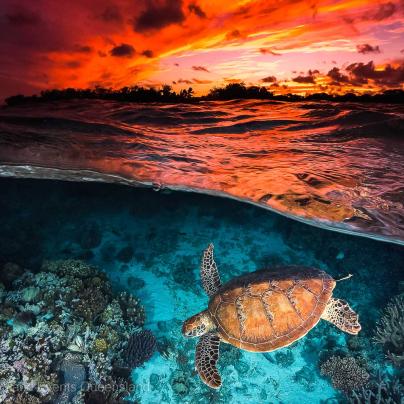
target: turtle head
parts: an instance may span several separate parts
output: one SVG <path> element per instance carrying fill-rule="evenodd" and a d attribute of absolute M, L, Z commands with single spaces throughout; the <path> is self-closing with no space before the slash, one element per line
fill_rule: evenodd
<path fill-rule="evenodd" d="M 182 330 L 182 334 L 186 337 L 198 337 L 212 330 L 214 327 L 213 323 L 207 311 L 206 310 L 193 316 L 186 320 L 183 324 Z"/>

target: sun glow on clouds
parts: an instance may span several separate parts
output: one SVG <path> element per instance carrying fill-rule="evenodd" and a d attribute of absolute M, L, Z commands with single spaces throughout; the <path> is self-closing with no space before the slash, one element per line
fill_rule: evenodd
<path fill-rule="evenodd" d="M 75 0 L 68 3 L 43 0 L 36 2 L 25 0 L 3 0 L 0 15 L 0 49 L 3 61 L 0 67 L 0 98 L 18 92 L 28 93 L 47 88 L 103 86 L 116 88 L 127 85 L 159 86 L 164 83 L 173 85 L 176 90 L 192 86 L 197 94 L 204 94 L 212 87 L 236 81 L 267 86 L 276 92 L 294 92 L 303 93 L 316 91 L 335 92 L 356 91 L 361 92 L 403 87 L 404 79 L 404 2 L 400 0 L 365 1 L 361 0 L 280 0 L 276 1 L 260 0 L 241 1 L 191 0 L 99 0 L 95 9 L 93 2 Z M 271 82 L 265 81 L 266 77 L 275 77 Z"/>

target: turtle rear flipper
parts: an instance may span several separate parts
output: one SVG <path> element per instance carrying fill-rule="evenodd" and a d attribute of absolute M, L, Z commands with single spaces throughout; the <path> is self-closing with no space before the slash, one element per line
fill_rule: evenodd
<path fill-rule="evenodd" d="M 213 251 L 214 246 L 211 242 L 206 250 L 204 250 L 202 258 L 200 270 L 202 285 L 205 291 L 209 297 L 215 294 L 221 286 L 221 282 L 217 266 L 214 260 Z"/>
<path fill-rule="evenodd" d="M 321 318 L 330 322 L 343 331 L 354 335 L 358 334 L 361 329 L 358 319 L 358 314 L 353 310 L 351 308 L 347 302 L 341 299 L 334 298 L 330 298 L 325 310 L 321 317 Z"/>
<path fill-rule="evenodd" d="M 197 370 L 203 382 L 209 386 L 209 387 L 217 389 L 221 386 L 221 378 L 216 366 L 219 356 L 220 337 L 214 332 L 210 332 L 201 336 L 201 337 L 196 347 L 195 364 Z"/>

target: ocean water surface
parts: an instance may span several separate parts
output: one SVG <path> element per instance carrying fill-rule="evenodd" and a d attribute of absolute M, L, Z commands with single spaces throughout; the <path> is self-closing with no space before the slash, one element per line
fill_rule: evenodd
<path fill-rule="evenodd" d="M 139 104 L 79 100 L 10 107 L 0 109 L 0 247 L 0 402 L 9 403 L 179 403 L 403 403 L 404 391 L 404 309 L 403 110 L 397 105 L 317 103 L 289 103 L 262 101 L 207 102 L 183 105 Z M 223 282 L 245 273 L 278 265 L 304 265 L 322 269 L 337 279 L 353 276 L 338 283 L 333 295 L 346 300 L 359 315 L 362 330 L 357 337 L 346 334 L 323 320 L 304 337 L 285 349 L 263 354 L 249 353 L 222 343 L 218 365 L 224 384 L 218 391 L 203 385 L 194 368 L 195 339 L 185 339 L 180 332 L 184 320 L 206 308 L 209 300 L 201 287 L 199 269 L 201 254 L 210 242 L 214 242 L 216 260 Z"/>
<path fill-rule="evenodd" d="M 256 204 L 313 224 L 402 243 L 404 239 L 403 203 L 404 115 L 401 105 L 317 102 L 292 103 L 257 100 L 240 100 L 186 104 L 138 104 L 91 100 L 77 100 L 8 107 L 0 110 L 0 174 L 27 177 L 49 177 L 69 179 L 94 179 L 160 188 L 180 189 L 231 197 Z"/>

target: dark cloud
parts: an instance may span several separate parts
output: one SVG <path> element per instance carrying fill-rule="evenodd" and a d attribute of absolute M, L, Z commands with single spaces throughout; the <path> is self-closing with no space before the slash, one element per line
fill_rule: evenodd
<path fill-rule="evenodd" d="M 388 3 L 381 4 L 376 12 L 371 16 L 373 20 L 380 21 L 387 18 L 391 16 L 395 13 L 397 9 L 395 4 L 391 2 L 386 2 Z"/>
<path fill-rule="evenodd" d="M 106 22 L 111 23 L 119 23 L 123 21 L 123 19 L 120 11 L 118 7 L 113 5 L 106 7 L 100 16 L 101 19 Z"/>
<path fill-rule="evenodd" d="M 192 66 L 192 68 L 193 70 L 198 71 L 209 72 L 209 71 L 206 67 L 202 66 Z"/>
<path fill-rule="evenodd" d="M 84 53 L 90 53 L 92 52 L 92 48 L 90 46 L 86 45 L 80 45 L 78 44 L 74 46 L 74 50 L 75 52 Z"/>
<path fill-rule="evenodd" d="M 356 46 L 358 53 L 366 54 L 371 53 L 380 53 L 380 50 L 379 46 L 373 46 L 369 44 L 361 44 Z"/>
<path fill-rule="evenodd" d="M 192 79 L 195 84 L 210 84 L 213 82 L 210 80 L 205 80 L 194 78 Z"/>
<path fill-rule="evenodd" d="M 327 74 L 327 76 L 331 78 L 333 80 L 332 83 L 333 84 L 345 83 L 349 82 L 349 77 L 341 73 L 340 69 L 336 67 L 333 67 Z"/>
<path fill-rule="evenodd" d="M 346 69 L 351 75 L 351 82 L 355 83 L 367 83 L 369 78 L 375 79 L 375 67 L 373 61 L 370 61 L 370 62 L 366 64 L 362 63 L 354 63 L 349 65 Z"/>
<path fill-rule="evenodd" d="M 368 83 L 368 79 L 373 80 L 380 85 L 385 85 L 392 86 L 399 85 L 404 83 L 404 61 L 401 61 L 400 65 L 396 67 L 389 64 L 386 65 L 383 70 L 378 69 L 377 70 L 372 60 L 368 64 L 361 63 L 354 63 L 348 66 L 346 69 L 351 75 L 350 79 L 352 84 L 364 84 Z"/>
<path fill-rule="evenodd" d="M 185 16 L 182 9 L 182 0 L 148 0 L 146 7 L 134 23 L 134 30 L 138 32 L 143 32 L 161 29 L 172 24 L 179 24 L 185 20 Z"/>
<path fill-rule="evenodd" d="M 205 12 L 202 10 L 200 6 L 195 3 L 192 3 L 188 5 L 188 10 L 196 15 L 201 18 L 205 18 L 207 17 Z"/>
<path fill-rule="evenodd" d="M 300 83 L 315 84 L 315 75 L 319 73 L 319 71 L 317 70 L 309 70 L 307 75 L 306 76 L 302 75 L 300 75 L 294 78 L 291 79 L 294 81 Z"/>
<path fill-rule="evenodd" d="M 231 40 L 236 39 L 242 37 L 242 35 L 240 31 L 236 29 L 236 30 L 231 31 L 226 34 L 226 38 L 227 40 Z"/>
<path fill-rule="evenodd" d="M 392 2 L 390 1 L 382 4 L 375 5 L 375 9 L 372 11 L 368 11 L 364 14 L 354 17 L 343 16 L 341 20 L 345 21 L 356 34 L 360 34 L 360 32 L 355 25 L 356 22 L 363 21 L 381 21 L 390 17 L 397 12 L 397 6 Z"/>
<path fill-rule="evenodd" d="M 174 63 L 175 66 L 178 67 L 179 67 L 179 64 L 178 63 Z"/>
<path fill-rule="evenodd" d="M 131 57 L 135 54 L 135 50 L 133 46 L 128 44 L 121 44 L 112 48 L 110 52 L 111 56 L 118 57 Z"/>
<path fill-rule="evenodd" d="M 313 77 L 311 76 L 298 76 L 292 79 L 292 80 L 299 83 L 309 83 L 314 84 L 315 82 Z"/>
<path fill-rule="evenodd" d="M 193 82 L 189 80 L 185 79 L 181 79 L 177 80 L 177 83 L 182 84 L 193 84 Z"/>
<path fill-rule="evenodd" d="M 260 53 L 265 54 L 269 54 L 277 56 L 281 56 L 281 54 L 276 52 L 269 48 L 261 48 L 259 49 Z"/>
<path fill-rule="evenodd" d="M 276 77 L 274 76 L 268 76 L 260 80 L 263 82 L 266 83 L 273 83 L 277 81 Z"/>
<path fill-rule="evenodd" d="M 12 25 L 17 26 L 36 25 L 40 23 L 41 19 L 39 15 L 35 13 L 28 10 L 18 10 L 18 11 L 10 13 L 5 15 L 6 19 L 7 22 Z"/>
<path fill-rule="evenodd" d="M 146 57 L 148 58 L 152 58 L 154 55 L 153 51 L 148 49 L 146 50 L 144 50 L 141 54 Z"/>
<path fill-rule="evenodd" d="M 315 83 L 314 78 L 315 77 L 309 76 L 298 76 L 291 79 L 294 81 L 296 81 L 296 83 L 300 83 L 313 84 Z"/>

